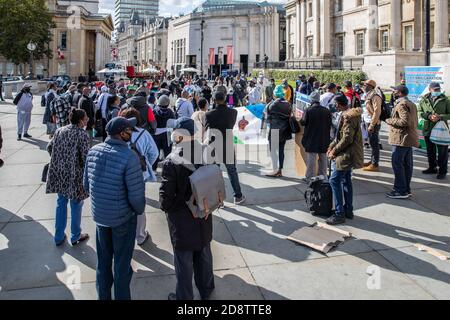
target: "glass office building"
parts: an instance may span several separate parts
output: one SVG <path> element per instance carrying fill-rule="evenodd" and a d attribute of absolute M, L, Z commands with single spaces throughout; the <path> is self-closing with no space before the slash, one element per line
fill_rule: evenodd
<path fill-rule="evenodd" d="M 147 20 L 157 16 L 159 11 L 159 0 L 115 0 L 115 17 L 114 24 L 117 29 L 121 21 L 125 22 L 129 20 L 133 11 L 137 11 L 141 19 Z"/>

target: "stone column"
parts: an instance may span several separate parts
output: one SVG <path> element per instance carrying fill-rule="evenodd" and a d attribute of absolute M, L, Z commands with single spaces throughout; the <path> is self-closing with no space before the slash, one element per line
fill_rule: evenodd
<path fill-rule="evenodd" d="M 295 29 L 296 27 L 295 36 L 295 56 L 300 58 L 301 54 L 301 49 L 302 43 L 301 38 L 301 34 L 303 30 L 302 25 L 302 21 L 301 7 L 300 0 L 298 0 L 296 4 L 296 22 Z"/>
<path fill-rule="evenodd" d="M 320 48 L 321 40 L 320 42 L 323 33 L 320 29 L 320 4 L 321 0 L 314 0 L 313 7 L 314 7 L 313 12 L 314 33 L 313 38 L 313 55 L 316 57 L 320 56 L 321 52 L 321 46 Z"/>
<path fill-rule="evenodd" d="M 306 41 L 306 9 L 307 11 L 306 4 L 307 6 L 306 1 L 303 0 L 301 4 L 301 12 L 300 16 L 301 30 L 299 38 L 299 45 L 301 49 L 301 57 L 304 58 L 307 56 Z"/>
<path fill-rule="evenodd" d="M 256 54 L 255 56 L 254 39 L 254 25 L 253 25 L 251 20 L 249 20 L 248 25 L 248 58 L 249 66 L 253 67 L 253 63 L 254 65 Z"/>
<path fill-rule="evenodd" d="M 272 18 L 274 25 L 274 38 L 275 40 L 273 48 L 273 61 L 279 61 L 280 59 L 280 46 L 281 48 L 280 39 L 280 25 L 279 14 L 275 12 L 272 14 Z"/>
<path fill-rule="evenodd" d="M 434 48 L 444 48 L 449 46 L 449 36 L 448 17 L 449 19 L 448 10 L 448 0 L 435 0 L 435 8 L 434 12 L 435 16 L 435 23 L 434 27 L 435 31 L 435 35 Z"/>
<path fill-rule="evenodd" d="M 264 53 L 264 36 L 263 23 L 260 19 L 259 26 L 259 49 L 260 61 L 262 61 Z"/>
<path fill-rule="evenodd" d="M 240 70 L 240 61 L 239 42 L 239 31 L 240 25 L 235 21 L 233 24 L 233 56 L 234 54 L 233 61 L 233 69 L 237 69 Z M 223 49 L 223 53 L 225 54 L 227 49 L 225 46 Z M 226 62 L 224 59 L 224 64 L 226 64 Z"/>
<path fill-rule="evenodd" d="M 401 21 L 402 17 L 401 12 L 401 0 L 391 0 L 391 28 L 390 32 L 391 42 L 391 49 L 395 51 L 400 50 L 402 49 L 401 36 Z"/>
<path fill-rule="evenodd" d="M 101 59 L 101 50 L 100 52 L 101 44 L 101 35 L 100 31 L 96 31 L 96 35 L 95 54 L 95 66 L 96 70 L 94 71 L 97 71 L 101 69 L 100 67 Z"/>
<path fill-rule="evenodd" d="M 291 16 L 287 16 L 286 21 L 286 56 L 286 60 L 290 60 L 292 58 L 290 55 L 290 34 Z"/>
<path fill-rule="evenodd" d="M 422 1 L 416 0 L 414 4 L 414 47 L 417 51 L 421 51 L 424 46 L 424 21 L 423 0 Z"/>
<path fill-rule="evenodd" d="M 378 43 L 378 24 L 379 26 L 378 19 L 378 1 L 376 0 L 369 0 L 368 15 L 368 24 L 367 28 L 368 32 L 368 52 L 371 53 L 378 52 L 379 50 L 377 43 Z"/>
<path fill-rule="evenodd" d="M 320 0 L 320 32 L 317 32 L 317 34 L 320 34 L 320 55 L 323 57 L 329 57 L 331 53 L 330 32 L 331 32 L 330 19 L 331 19 L 330 14 L 331 14 L 330 9 L 330 0 Z"/>

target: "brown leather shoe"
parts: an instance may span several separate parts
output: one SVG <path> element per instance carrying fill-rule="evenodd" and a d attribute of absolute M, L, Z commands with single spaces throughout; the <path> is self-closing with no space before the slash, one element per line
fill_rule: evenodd
<path fill-rule="evenodd" d="M 379 172 L 379 166 L 376 166 L 372 164 L 370 164 L 370 165 L 363 168 L 363 171 L 370 172 Z"/>
<path fill-rule="evenodd" d="M 369 162 L 364 163 L 364 167 L 367 167 L 373 164 L 372 163 L 371 161 Z"/>

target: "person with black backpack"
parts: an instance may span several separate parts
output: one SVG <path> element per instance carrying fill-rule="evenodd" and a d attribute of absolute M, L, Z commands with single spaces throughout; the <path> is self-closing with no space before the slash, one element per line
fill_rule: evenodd
<path fill-rule="evenodd" d="M 366 110 L 372 121 L 368 124 L 369 142 L 372 150 L 371 161 L 364 164 L 363 170 L 369 172 L 379 172 L 380 150 L 380 145 L 379 132 L 381 128 L 381 120 L 383 109 L 383 96 L 382 91 L 377 89 L 377 83 L 373 80 L 369 80 L 364 83 L 364 89 L 366 93 L 365 104 Z"/>
<path fill-rule="evenodd" d="M 136 119 L 137 125 L 132 134 L 131 140 L 129 143 L 130 147 L 137 155 L 140 161 L 144 180 L 144 182 L 156 182 L 157 180 L 156 176 L 152 168 L 153 165 L 156 161 L 159 155 L 158 149 L 152 137 L 148 131 L 140 127 L 142 124 L 142 120 L 138 111 L 133 108 L 127 108 L 122 114 L 123 117 L 127 119 Z M 146 230 L 146 215 L 144 214 L 137 217 L 136 241 L 139 246 L 144 245 L 150 237 L 149 233 Z"/>
<path fill-rule="evenodd" d="M 335 212 L 326 222 L 330 225 L 335 225 L 345 223 L 346 219 L 353 219 L 353 199 L 352 170 L 362 168 L 364 159 L 364 154 L 361 127 L 361 122 L 362 108 L 349 108 L 348 99 L 343 95 L 338 95 L 335 99 L 337 110 L 342 113 L 339 122 L 337 135 L 335 139 L 328 148 L 327 156 L 332 162 L 332 173 L 330 179 L 330 184 L 332 188 L 335 205 Z"/>

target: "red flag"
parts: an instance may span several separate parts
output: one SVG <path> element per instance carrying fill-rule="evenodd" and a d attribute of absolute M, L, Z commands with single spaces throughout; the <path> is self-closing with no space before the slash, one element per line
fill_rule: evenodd
<path fill-rule="evenodd" d="M 209 65 L 215 65 L 215 48 L 210 48 L 209 51 Z"/>
<path fill-rule="evenodd" d="M 227 46 L 227 64 L 231 65 L 232 64 L 233 64 L 234 57 L 233 54 L 233 46 Z"/>
<path fill-rule="evenodd" d="M 57 49 L 58 59 L 65 59 L 65 57 L 60 48 L 58 47 Z"/>

